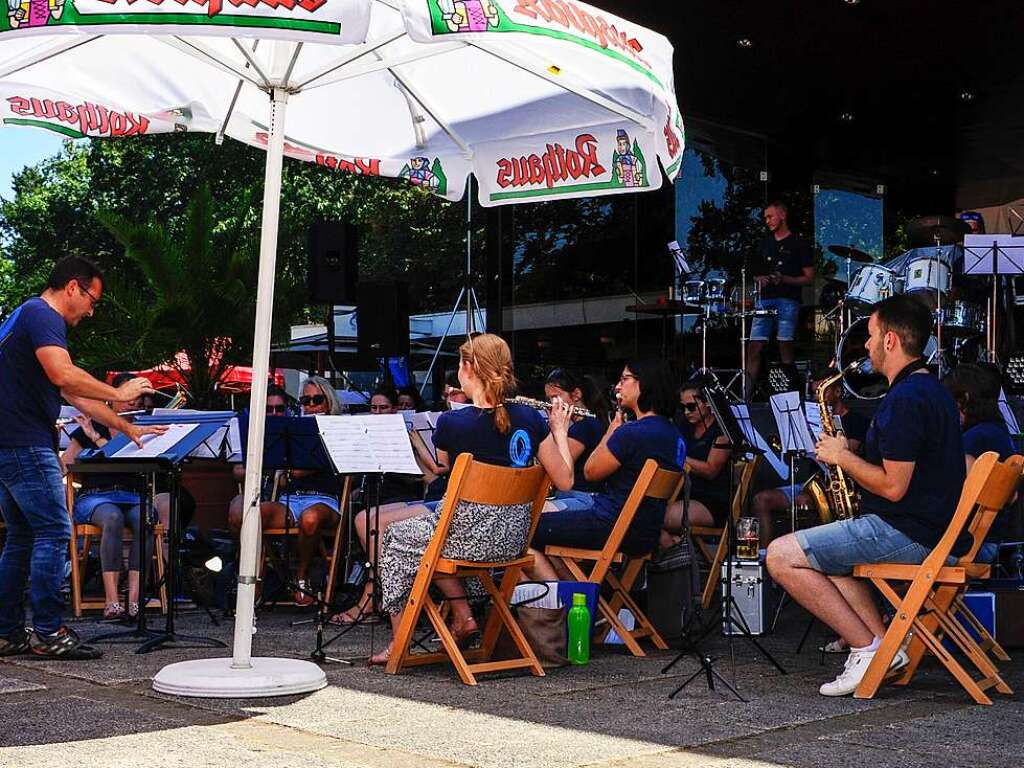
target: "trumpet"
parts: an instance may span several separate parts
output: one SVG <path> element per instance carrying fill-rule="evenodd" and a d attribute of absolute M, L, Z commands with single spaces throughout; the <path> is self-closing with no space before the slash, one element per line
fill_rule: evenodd
<path fill-rule="evenodd" d="M 506 399 L 505 403 L 523 405 L 537 410 L 549 412 L 553 405 L 549 402 L 521 396 Z M 579 405 L 574 405 L 570 407 L 570 417 L 574 419 L 591 418 L 596 418 L 595 414 L 589 410 Z"/>

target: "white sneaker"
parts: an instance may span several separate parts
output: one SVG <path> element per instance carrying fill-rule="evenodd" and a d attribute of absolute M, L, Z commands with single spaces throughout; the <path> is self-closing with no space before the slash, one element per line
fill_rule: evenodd
<path fill-rule="evenodd" d="M 854 692 L 866 673 L 874 656 L 877 651 L 851 651 L 840 675 L 833 681 L 824 684 L 818 689 L 821 695 L 833 697 L 850 695 Z M 909 657 L 901 648 L 894 657 L 889 669 L 889 673 L 900 669 L 909 663 Z"/>

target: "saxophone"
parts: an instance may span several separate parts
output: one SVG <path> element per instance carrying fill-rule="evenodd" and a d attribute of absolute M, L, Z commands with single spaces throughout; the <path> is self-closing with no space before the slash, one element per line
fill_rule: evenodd
<path fill-rule="evenodd" d="M 822 490 L 833 519 L 838 520 L 850 519 L 857 514 L 857 501 L 853 484 L 839 466 L 826 468 Z M 859 365 L 861 361 L 857 361 L 848 368 L 821 382 L 816 389 L 816 400 L 819 408 L 822 434 L 835 437 L 837 432 L 830 409 L 825 401 L 825 393 L 836 382 L 842 379 L 848 371 Z M 820 507 L 819 511 L 824 521 L 825 509 Z"/>

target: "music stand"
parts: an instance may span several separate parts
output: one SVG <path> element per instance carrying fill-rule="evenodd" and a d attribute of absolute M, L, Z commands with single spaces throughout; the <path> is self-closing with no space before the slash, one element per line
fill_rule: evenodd
<path fill-rule="evenodd" d="M 170 415 L 137 417 L 135 423 L 140 426 L 166 425 L 193 425 L 174 444 L 164 446 L 158 455 L 145 455 L 145 445 L 155 439 L 148 436 L 144 441 L 144 455 L 119 455 L 132 444 L 122 432 L 101 448 L 83 451 L 69 470 L 74 473 L 141 474 L 146 478 L 140 496 L 140 550 L 145 564 L 140 563 L 140 608 L 136 628 L 125 632 L 105 633 L 90 639 L 94 642 L 126 639 L 142 641 L 135 653 L 141 654 L 160 649 L 174 642 L 176 648 L 209 647 L 227 647 L 222 641 L 207 637 L 179 634 L 174 629 L 176 612 L 178 541 L 180 524 L 178 490 L 182 464 L 192 452 L 212 439 L 225 425 L 224 414 L 213 413 L 180 417 Z M 149 535 L 147 500 L 152 482 L 150 478 L 160 474 L 168 476 L 170 503 L 169 530 L 169 555 L 164 576 L 168 594 L 168 608 L 163 632 L 148 629 L 146 617 L 146 576 L 149 566 L 148 558 L 145 554 Z"/>
<path fill-rule="evenodd" d="M 997 342 L 997 326 L 998 292 L 1001 275 L 1024 275 L 1024 238 L 1011 235 L 966 235 L 964 239 L 964 275 L 989 275 L 991 282 L 992 294 L 988 302 L 988 318 L 986 343 L 988 347 L 990 361 L 998 363 Z"/>

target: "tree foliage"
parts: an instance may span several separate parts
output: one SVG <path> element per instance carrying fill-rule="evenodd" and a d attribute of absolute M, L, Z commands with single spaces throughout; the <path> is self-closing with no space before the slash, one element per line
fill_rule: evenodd
<path fill-rule="evenodd" d="M 265 153 L 229 140 L 218 146 L 211 136 L 176 134 L 127 139 L 66 142 L 60 155 L 27 168 L 13 178 L 13 199 L 0 201 L 0 306 L 6 311 L 41 289 L 54 260 L 71 252 L 95 259 L 111 277 L 113 297 L 126 308 L 158 302 L 161 275 L 146 270 L 137 258 L 128 257 L 117 235 L 97 218 L 102 210 L 107 222 L 159 228 L 163 235 L 162 247 L 177 247 L 189 237 L 188 228 L 197 222 L 191 206 L 204 189 L 209 189 L 208 212 L 215 259 L 227 259 L 217 243 L 232 228 L 241 227 L 249 240 L 258 237 Z M 410 301 L 413 312 L 449 307 L 464 279 L 465 203 L 449 204 L 401 181 L 356 176 L 288 159 L 283 172 L 276 294 L 291 316 L 281 318 L 280 331 L 291 321 L 322 317 L 322 309 L 306 305 L 307 232 L 313 222 L 328 220 L 349 221 L 361 226 L 360 279 L 400 279 L 410 283 Z M 94 319 L 83 324 L 74 341 L 89 353 L 93 366 L 112 368 L 144 350 L 122 342 Z M 474 252 L 478 255 L 484 246 L 482 212 L 474 211 Z M 255 285 L 255 261 L 240 264 L 247 285 Z M 251 316 L 256 293 L 249 292 L 247 316 Z"/>

